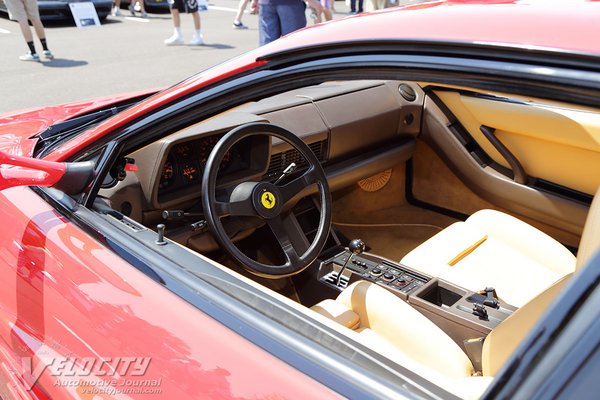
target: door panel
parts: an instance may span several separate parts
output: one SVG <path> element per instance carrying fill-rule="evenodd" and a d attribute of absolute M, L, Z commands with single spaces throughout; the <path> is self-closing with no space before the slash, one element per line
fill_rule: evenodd
<path fill-rule="evenodd" d="M 497 137 L 513 154 L 520 162 L 529 176 L 543 179 L 591 195 L 600 184 L 600 141 L 600 113 L 596 110 L 536 102 L 510 101 L 505 98 L 494 99 L 477 97 L 452 91 L 435 91 L 436 94 L 489 156 L 496 162 L 505 167 L 509 167 L 506 161 L 483 135 L 479 129 L 483 125 L 496 129 L 495 133 Z"/>

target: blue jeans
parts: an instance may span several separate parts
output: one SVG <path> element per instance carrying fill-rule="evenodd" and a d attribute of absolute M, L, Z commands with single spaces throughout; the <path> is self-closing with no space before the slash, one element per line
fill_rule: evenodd
<path fill-rule="evenodd" d="M 261 46 L 271 42 L 282 36 L 301 28 L 305 27 L 307 22 L 305 12 L 306 4 L 301 0 L 286 2 L 282 4 L 259 4 L 259 43 Z"/>
<path fill-rule="evenodd" d="M 357 0 L 350 0 L 350 2 L 351 12 L 355 12 L 362 13 L 363 11 L 363 0 L 358 0 L 358 11 L 356 8 L 356 4 Z"/>

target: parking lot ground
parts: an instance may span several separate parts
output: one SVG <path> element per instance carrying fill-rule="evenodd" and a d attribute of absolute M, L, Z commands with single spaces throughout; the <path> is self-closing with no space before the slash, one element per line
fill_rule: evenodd
<path fill-rule="evenodd" d="M 55 55 L 55 60 L 38 62 L 21 62 L 17 57 L 28 51 L 16 22 L 9 20 L 4 14 L 0 18 L 0 113 L 140 90 L 169 86 L 207 68 L 258 47 L 258 16 L 246 13 L 242 21 L 250 28 L 246 30 L 234 30 L 232 24 L 239 0 L 210 0 L 208 11 L 200 13 L 205 46 L 165 46 L 162 42 L 174 32 L 169 13 L 150 13 L 148 18 L 130 17 L 129 11 L 122 10 L 123 17 L 109 17 L 101 27 L 76 28 L 73 23 L 45 23 L 49 46 Z M 182 30 L 187 40 L 191 39 L 193 25 L 191 16 L 182 13 Z M 337 1 L 335 19 L 347 16 L 348 8 L 343 1 Z M 41 49 L 36 38 L 36 48 Z"/>

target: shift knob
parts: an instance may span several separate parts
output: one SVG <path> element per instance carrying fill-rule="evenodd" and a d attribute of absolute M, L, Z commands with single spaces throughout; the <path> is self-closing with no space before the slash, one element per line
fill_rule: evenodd
<path fill-rule="evenodd" d="M 352 254 L 348 258 L 340 270 L 337 276 L 336 282 L 336 286 L 340 287 L 342 275 L 348 264 L 355 255 L 361 254 L 365 250 L 365 246 L 364 242 L 360 239 L 354 239 L 349 243 L 348 248 Z"/>
<path fill-rule="evenodd" d="M 350 242 L 348 246 L 349 249 L 352 253 L 357 255 L 363 253 L 366 247 L 364 242 L 360 239 L 355 239 L 351 241 Z"/>

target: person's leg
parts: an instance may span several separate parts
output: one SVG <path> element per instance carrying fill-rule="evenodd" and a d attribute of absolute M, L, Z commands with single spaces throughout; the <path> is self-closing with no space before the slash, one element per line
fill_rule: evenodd
<path fill-rule="evenodd" d="M 201 23 L 199 13 L 198 11 L 194 12 L 193 11 L 192 15 L 194 26 L 196 31 L 200 31 L 201 27 Z"/>
<path fill-rule="evenodd" d="M 33 41 L 33 36 L 27 20 L 23 21 L 19 21 L 19 26 L 22 34 L 26 42 L 28 42 L 28 43 Z"/>
<path fill-rule="evenodd" d="M 357 12 L 360 13 L 362 13 L 364 10 L 363 6 L 364 0 L 358 0 L 358 8 Z"/>
<path fill-rule="evenodd" d="M 179 10 L 180 3 L 176 0 L 170 5 L 170 9 L 174 27 L 174 32 L 172 36 L 163 42 L 167 45 L 180 45 L 184 43 L 182 34 L 180 26 L 181 21 L 180 20 L 180 8 Z"/>
<path fill-rule="evenodd" d="M 241 21 L 249 0 L 240 0 L 239 4 L 238 5 L 238 10 L 233 22 L 233 27 L 239 29 L 243 29 L 247 28 Z"/>
<path fill-rule="evenodd" d="M 174 28 L 179 29 L 180 29 L 180 23 L 181 25 L 180 16 L 179 10 L 172 8 L 171 11 L 172 18 L 173 22 Z"/>
<path fill-rule="evenodd" d="M 41 19 L 37 18 L 30 18 L 31 22 L 34 27 L 37 36 L 42 46 L 43 51 L 42 52 L 43 56 L 48 59 L 53 59 L 54 56 L 48 47 L 43 24 L 42 25 Z"/>
<path fill-rule="evenodd" d="M 200 17 L 198 9 L 198 2 L 195 0 L 186 0 L 186 8 L 187 12 L 191 14 L 193 21 L 195 29 L 193 36 L 191 40 L 188 44 L 194 46 L 198 46 L 204 44 L 201 32 L 201 24 Z"/>
<path fill-rule="evenodd" d="M 356 13 L 356 0 L 350 0 L 350 5 L 351 13 Z"/>
<path fill-rule="evenodd" d="M 262 46 L 275 40 L 281 36 L 281 23 L 275 6 L 270 4 L 269 5 L 259 4 L 259 45 Z"/>
<path fill-rule="evenodd" d="M 114 16 L 121 16 L 120 6 L 121 0 L 114 0 L 113 2 L 113 6 L 111 14 Z"/>
<path fill-rule="evenodd" d="M 322 14 L 325 21 L 330 21 L 332 18 L 331 4 L 332 4 L 334 0 L 320 0 L 320 1 L 322 8 Z"/>
<path fill-rule="evenodd" d="M 305 11 L 306 7 L 305 2 L 300 2 L 289 4 L 276 6 L 278 15 L 281 22 L 281 37 L 292 32 L 305 27 L 307 23 Z"/>

